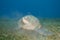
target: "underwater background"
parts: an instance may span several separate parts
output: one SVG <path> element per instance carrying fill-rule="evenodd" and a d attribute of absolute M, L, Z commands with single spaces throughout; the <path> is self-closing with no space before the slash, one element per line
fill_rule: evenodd
<path fill-rule="evenodd" d="M 0 40 L 60 40 L 60 0 L 0 0 Z M 47 36 L 41 35 L 38 33 L 34 31 L 28 31 L 20 29 L 19 30 L 15 30 L 15 27 L 16 29 L 18 25 L 16 24 L 18 24 L 18 20 L 22 18 L 23 16 L 27 16 L 25 15 L 31 15 L 35 16 L 40 20 L 41 24 L 47 28 L 49 30 L 55 33 L 55 34 L 51 36 Z"/>
<path fill-rule="evenodd" d="M 45 18 L 60 18 L 60 0 L 0 0 L 0 17 L 5 17 L 14 18 L 18 17 L 16 16 L 17 14 L 19 18 L 20 17 L 22 16 L 20 15 L 25 15 L 30 14 L 34 15 L 40 18 L 40 17 Z"/>

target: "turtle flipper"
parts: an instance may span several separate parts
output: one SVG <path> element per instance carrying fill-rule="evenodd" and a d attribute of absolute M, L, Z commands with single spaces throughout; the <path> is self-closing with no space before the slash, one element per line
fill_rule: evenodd
<path fill-rule="evenodd" d="M 53 32 L 49 31 L 47 30 L 49 29 L 43 28 L 39 28 L 41 29 L 37 29 L 36 31 L 43 35 L 47 36 L 52 35 L 53 35 Z"/>

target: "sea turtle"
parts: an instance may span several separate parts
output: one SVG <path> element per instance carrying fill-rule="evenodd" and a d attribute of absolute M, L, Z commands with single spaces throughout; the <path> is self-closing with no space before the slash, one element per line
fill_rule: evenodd
<path fill-rule="evenodd" d="M 52 35 L 54 33 L 47 31 L 49 29 L 44 28 L 41 24 L 38 18 L 32 15 L 27 15 L 23 17 L 18 21 L 18 23 L 19 27 L 26 30 L 33 30 L 43 35 L 47 36 L 48 35 Z"/>

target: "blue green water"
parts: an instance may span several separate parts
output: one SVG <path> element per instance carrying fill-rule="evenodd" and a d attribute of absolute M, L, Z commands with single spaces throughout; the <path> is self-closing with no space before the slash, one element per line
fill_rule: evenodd
<path fill-rule="evenodd" d="M 50 38 L 50 39 L 47 39 L 47 40 L 51 40 L 52 39 L 52 40 L 59 40 L 60 38 L 59 38 L 60 36 L 59 35 L 60 35 L 60 0 L 0 0 L 0 40 L 14 40 L 15 39 L 15 40 L 20 40 L 21 39 L 21 40 L 30 40 L 32 36 L 32 38 L 35 38 L 35 36 L 38 36 L 36 37 L 36 40 L 38 40 L 39 39 L 40 40 L 41 39 L 41 40 L 45 40 L 46 38 Z M 51 36 L 51 38 L 50 37 L 44 37 L 41 35 L 40 37 L 39 36 L 40 34 L 37 33 L 37 32 L 34 31 L 28 31 L 24 33 L 24 31 L 22 35 L 20 33 L 18 34 L 18 32 L 22 32 L 20 30 L 17 30 L 17 33 L 16 30 L 13 29 L 17 28 L 17 23 L 16 23 L 17 21 L 15 20 L 20 19 L 22 17 L 26 15 L 33 15 L 39 18 L 57 18 L 57 19 L 53 19 L 53 20 L 52 19 L 40 19 L 42 26 L 44 26 L 46 28 L 54 32 L 56 35 Z M 27 39 L 27 37 L 29 37 L 30 39 Z M 32 39 L 32 40 L 35 40 L 35 39 Z M 27 33 L 27 35 L 25 35 Z M 33 35 L 33 34 L 35 34 Z M 58 18 L 59 18 L 59 19 Z M 25 30 L 24 30 L 25 31 Z M 20 35 L 20 36 L 19 35 Z M 29 36 L 28 36 L 29 35 Z M 25 38 L 26 38 L 26 39 Z"/>
<path fill-rule="evenodd" d="M 60 4 L 59 0 L 0 0 L 0 18 L 20 18 L 20 17 L 25 15 L 30 14 L 37 16 L 38 18 L 42 17 L 43 18 L 60 18 Z M 17 17 L 17 15 L 18 15 L 18 16 Z"/>

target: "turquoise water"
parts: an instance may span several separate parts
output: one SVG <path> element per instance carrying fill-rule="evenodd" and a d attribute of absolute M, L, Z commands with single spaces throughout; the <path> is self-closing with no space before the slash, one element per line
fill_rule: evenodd
<path fill-rule="evenodd" d="M 31 40 L 35 40 L 36 37 L 36 40 L 40 40 L 41 39 L 41 40 L 45 40 L 46 39 L 46 40 L 59 40 L 60 39 L 60 36 L 59 35 L 60 35 L 60 3 L 59 0 L 0 0 L 0 40 L 15 40 L 16 39 L 16 40 L 20 40 L 21 39 L 21 40 L 30 40 L 31 39 Z M 41 25 L 49 30 L 48 31 L 51 31 L 55 33 L 54 35 L 51 36 L 48 36 L 48 37 L 39 34 L 39 33 L 36 32 L 36 31 L 26 31 L 26 30 L 20 30 L 18 28 L 17 22 L 22 17 L 26 15 L 33 15 L 36 16 L 38 19 L 40 19 Z M 24 39 L 28 37 L 29 37 L 28 39 Z M 16 28 L 19 30 L 16 30 Z M 24 31 L 23 33 L 22 31 Z M 29 36 L 26 36 L 29 35 Z M 36 35 L 34 36 L 34 35 Z M 31 38 L 29 39 L 29 38 Z M 22 33 L 21 32 L 22 32 Z M 25 33 L 25 34 L 24 33 Z M 22 35 L 21 35 L 22 34 Z M 46 38 L 47 38 L 47 39 Z"/>
<path fill-rule="evenodd" d="M 7 18 L 16 18 L 14 19 L 19 18 L 22 16 L 26 15 L 31 14 L 39 18 L 41 17 L 44 18 L 60 18 L 60 4 L 59 0 L 0 0 L 0 19 L 1 17 L 4 18 L 2 17 Z"/>

